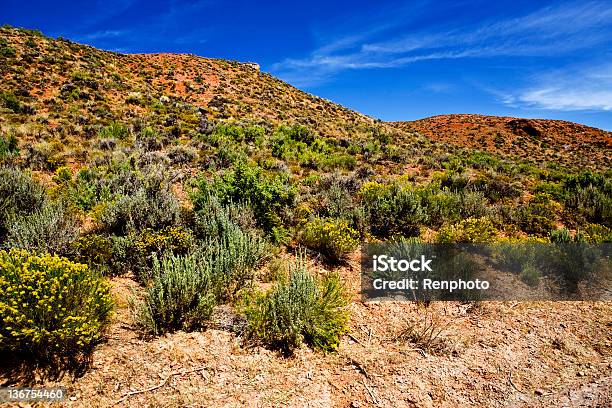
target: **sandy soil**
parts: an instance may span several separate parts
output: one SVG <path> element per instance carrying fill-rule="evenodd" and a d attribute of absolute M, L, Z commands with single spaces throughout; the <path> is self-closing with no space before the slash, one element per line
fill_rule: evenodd
<path fill-rule="evenodd" d="M 463 406 L 510 407 L 599 407 L 612 406 L 612 336 L 612 302 L 484 302 L 476 304 L 438 302 L 427 306 L 398 302 L 364 303 L 356 299 L 350 306 L 351 326 L 337 353 L 325 355 L 303 348 L 292 357 L 285 357 L 274 351 L 248 347 L 232 329 L 227 307 L 219 311 L 215 328 L 202 332 L 188 333 L 180 332 L 153 339 L 143 339 L 134 328 L 127 300 L 137 284 L 131 278 L 113 278 L 113 285 L 119 305 L 106 342 L 95 349 L 90 366 L 83 374 L 64 373 L 58 378 L 50 377 L 44 370 L 27 368 L 19 375 L 4 369 L 0 383 L 43 386 L 65 385 L 70 397 L 60 405 L 70 407 L 113 406 L 146 407 L 235 407 L 239 406 L 260 407 L 290 406 L 295 407 L 448 407 Z M 431 321 L 442 331 L 430 348 L 401 337 L 408 327 L 418 328 Z M 357 268 L 353 265 L 342 269 L 342 275 L 356 295 L 359 288 Z"/>

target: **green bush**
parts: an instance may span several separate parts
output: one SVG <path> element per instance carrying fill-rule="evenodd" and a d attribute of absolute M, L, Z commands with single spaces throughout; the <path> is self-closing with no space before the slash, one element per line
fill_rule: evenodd
<path fill-rule="evenodd" d="M 320 252 L 332 260 L 336 261 L 341 259 L 349 253 L 357 249 L 359 242 L 359 235 L 357 231 L 350 227 L 346 220 L 316 218 L 306 223 L 301 229 L 299 236 L 299 242 L 305 246 Z"/>
<path fill-rule="evenodd" d="M 580 221 L 601 224 L 606 226 L 612 229 L 612 173 L 594 173 L 589 171 L 585 171 L 576 175 L 567 176 L 563 182 L 563 191 L 562 195 L 566 209 L 570 211 L 573 216 L 578 216 Z"/>
<path fill-rule="evenodd" d="M 537 287 L 539 283 L 540 277 L 540 273 L 538 269 L 533 265 L 528 263 L 523 266 L 520 276 L 522 281 L 528 285 L 533 287 Z"/>
<path fill-rule="evenodd" d="M 284 220 L 287 210 L 293 206 L 296 193 L 295 187 L 291 185 L 286 175 L 264 175 L 259 167 L 240 164 L 234 169 L 211 181 L 200 179 L 192 196 L 196 212 L 200 210 L 211 196 L 216 196 L 222 204 L 243 202 L 252 207 L 257 218 L 258 225 L 268 233 L 272 233 L 276 229 L 282 229 L 284 225 Z"/>
<path fill-rule="evenodd" d="M 427 222 L 428 218 L 420 196 L 414 191 L 397 183 L 389 184 L 382 184 L 374 182 L 364 183 L 360 191 L 361 201 L 364 208 L 371 233 L 378 237 L 387 237 L 397 235 L 409 237 L 419 235 L 421 224 Z"/>
<path fill-rule="evenodd" d="M 589 224 L 584 227 L 584 231 L 585 237 L 587 241 L 594 244 L 598 244 L 608 242 L 612 242 L 612 229 L 602 225 L 596 224 Z"/>
<path fill-rule="evenodd" d="M 244 203 L 238 203 L 230 202 L 224 205 L 220 201 L 216 196 L 199 197 L 197 212 L 195 212 L 194 223 L 194 227 L 195 235 L 201 239 L 207 239 L 222 238 L 236 228 L 239 228 L 245 231 L 256 231 L 256 219 L 253 211 L 251 207 Z"/>
<path fill-rule="evenodd" d="M 21 104 L 14 94 L 9 92 L 2 92 L 4 93 L 0 93 L 0 101 L 4 107 L 8 109 L 13 111 L 15 113 L 19 113 L 23 110 Z"/>
<path fill-rule="evenodd" d="M 113 243 L 111 238 L 95 234 L 81 236 L 72 243 L 72 252 L 74 252 L 74 257 L 77 262 L 85 263 L 93 270 L 99 271 L 104 275 L 108 275 L 111 273 L 110 269 L 111 261 L 113 258 Z"/>
<path fill-rule="evenodd" d="M 596 268 L 602 255 L 598 248 L 588 243 L 582 233 L 578 233 L 572 236 L 568 230 L 564 228 L 556 230 L 550 232 L 550 240 L 553 244 L 549 250 L 546 259 L 546 263 L 541 267 L 550 271 L 556 276 L 562 277 L 565 285 L 565 289 L 573 293 L 577 291 L 578 285 L 581 281 L 587 279 Z"/>
<path fill-rule="evenodd" d="M 132 194 L 123 196 L 111 202 L 105 204 L 98 215 L 98 220 L 103 231 L 119 235 L 126 235 L 149 228 L 158 229 L 178 224 L 180 220 L 181 215 L 179 202 L 167 187 L 161 187 L 157 189 L 150 189 L 140 188 Z"/>
<path fill-rule="evenodd" d="M 0 237 L 4 234 L 8 226 L 8 222 L 16 216 L 24 216 L 36 211 L 41 208 L 45 199 L 45 192 L 44 187 L 32 179 L 31 176 L 19 170 L 10 168 L 0 168 Z"/>
<path fill-rule="evenodd" d="M 486 217 L 480 218 L 468 218 L 456 224 L 442 227 L 438 232 L 436 239 L 438 243 L 491 243 L 497 236 L 499 232 L 494 226 L 490 219 Z"/>
<path fill-rule="evenodd" d="M 98 132 L 98 136 L 101 138 L 112 138 L 120 140 L 128 139 L 130 132 L 126 125 L 119 122 L 111 122 L 110 124 L 102 128 Z"/>
<path fill-rule="evenodd" d="M 198 254 L 182 256 L 167 256 L 160 261 L 154 260 L 152 273 L 153 279 L 145 294 L 143 302 L 138 307 L 136 317 L 140 325 L 148 332 L 157 335 L 178 330 L 194 330 L 205 327 L 217 301 L 217 285 L 207 259 Z"/>
<path fill-rule="evenodd" d="M 11 133 L 6 138 L 0 135 L 0 160 L 11 157 L 19 155 L 18 141 L 15 135 Z"/>
<path fill-rule="evenodd" d="M 8 229 L 6 241 L 8 246 L 27 250 L 39 253 L 47 252 L 65 255 L 70 251 L 72 242 L 78 237 L 78 222 L 63 203 L 59 202 L 45 202 L 41 209 L 31 214 L 24 217 L 13 217 L 11 224 Z"/>
<path fill-rule="evenodd" d="M 206 242 L 203 246 L 189 255 L 166 255 L 159 261 L 154 257 L 151 277 L 151 281 L 137 315 L 139 321 L 146 330 L 156 335 L 175 330 L 194 330 L 205 327 L 215 305 L 222 302 L 229 300 L 253 278 L 255 268 L 264 256 L 265 244 L 261 238 L 244 232 L 239 229 L 234 229 L 222 238 Z"/>
<path fill-rule="evenodd" d="M 342 335 L 347 331 L 348 317 L 346 292 L 337 275 L 328 275 L 322 278 L 316 278 L 308 272 L 304 259 L 300 257 L 291 267 L 288 281 L 279 284 L 267 293 L 255 292 L 246 298 L 244 311 L 247 319 L 246 335 L 250 339 L 270 347 L 279 348 L 287 352 L 291 352 L 303 343 L 326 352 L 335 350 L 339 345 Z"/>
<path fill-rule="evenodd" d="M 8 252 L 0 250 L 0 350 L 12 353 L 28 353 L 43 357 L 58 355 L 74 356 L 78 352 L 88 351 L 101 338 L 103 330 L 108 322 L 113 303 L 111 298 L 109 285 L 91 273 L 86 265 L 73 263 L 66 259 L 46 254 L 40 256 L 32 255 L 22 250 L 14 249 Z"/>
<path fill-rule="evenodd" d="M 236 228 L 228 229 L 222 238 L 205 241 L 202 251 L 208 258 L 217 280 L 220 284 L 219 297 L 224 300 L 230 299 L 254 278 L 255 269 L 265 257 L 267 245 L 264 239 L 255 233 Z"/>

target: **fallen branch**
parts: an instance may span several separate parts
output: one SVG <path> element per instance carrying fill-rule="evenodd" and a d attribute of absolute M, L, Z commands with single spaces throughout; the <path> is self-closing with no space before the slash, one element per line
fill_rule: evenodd
<path fill-rule="evenodd" d="M 370 389 L 370 388 L 365 381 L 362 381 L 362 383 L 370 395 L 374 404 L 377 405 L 379 404 L 378 400 L 372 389 Z"/>
<path fill-rule="evenodd" d="M 512 372 L 509 372 L 509 377 L 508 375 L 509 382 L 513 388 L 517 391 L 521 393 L 523 393 L 522 391 L 518 389 L 512 380 Z"/>
<path fill-rule="evenodd" d="M 346 335 L 351 339 L 357 343 L 365 347 L 365 345 L 357 338 L 349 332 L 347 332 Z"/>
<path fill-rule="evenodd" d="M 116 403 L 117 404 L 121 403 L 130 397 L 130 396 L 147 392 L 153 391 L 162 387 L 167 384 L 170 378 L 179 375 L 183 375 L 192 373 L 197 372 L 201 372 L 207 368 L 205 367 L 198 368 L 186 371 L 176 371 L 171 373 L 159 383 L 160 384 L 145 389 L 132 391 L 128 392 L 121 397 Z"/>

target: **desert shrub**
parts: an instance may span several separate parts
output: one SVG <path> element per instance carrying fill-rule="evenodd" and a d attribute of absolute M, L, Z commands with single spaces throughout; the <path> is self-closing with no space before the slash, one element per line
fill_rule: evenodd
<path fill-rule="evenodd" d="M 9 220 L 16 216 L 24 216 L 40 209 L 45 199 L 45 191 L 43 186 L 32 179 L 30 175 L 19 170 L 10 168 L 0 168 L 0 236 L 6 232 Z"/>
<path fill-rule="evenodd" d="M 215 125 L 212 135 L 208 138 L 215 143 L 220 145 L 220 141 L 224 139 L 229 139 L 238 142 L 246 142 L 251 143 L 260 139 L 265 134 L 265 130 L 262 126 L 253 125 L 243 126 L 235 124 L 224 124 L 220 123 Z"/>
<path fill-rule="evenodd" d="M 575 292 L 580 282 L 589 277 L 596 267 L 601 256 L 600 251 L 595 247 L 587 242 L 583 234 L 579 233 L 572 236 L 566 228 L 555 230 L 550 232 L 550 241 L 555 245 L 549 246 L 549 251 L 544 259 L 542 269 L 550 271 L 553 275 L 562 277 L 565 285 L 565 289 L 571 292 Z"/>
<path fill-rule="evenodd" d="M 486 198 L 493 202 L 499 201 L 508 198 L 516 198 L 520 196 L 523 187 L 517 182 L 513 182 L 509 176 L 501 175 L 490 172 L 478 176 L 475 180 L 471 181 L 470 186 L 471 189 L 482 192 Z"/>
<path fill-rule="evenodd" d="M 405 341 L 409 342 L 419 349 L 432 354 L 442 354 L 450 350 L 450 343 L 448 338 L 444 335 L 445 327 L 432 313 L 426 313 L 423 317 L 413 322 L 409 322 L 405 328 L 399 333 L 396 339 L 400 341 Z"/>
<path fill-rule="evenodd" d="M 423 189 L 419 192 L 422 198 L 428 217 L 428 224 L 435 227 L 438 227 L 446 223 L 451 223 L 459 221 L 462 217 L 460 205 L 462 201 L 461 198 L 461 194 L 454 193 L 447 189 L 441 189 L 429 186 L 431 187 Z"/>
<path fill-rule="evenodd" d="M 589 224 L 584 227 L 584 232 L 585 238 L 589 243 L 597 244 L 607 242 L 612 242 L 612 229 L 603 225 L 595 224 Z"/>
<path fill-rule="evenodd" d="M 326 170 L 339 169 L 343 169 L 352 170 L 357 166 L 357 161 L 355 157 L 351 155 L 347 154 L 332 154 L 330 155 L 325 155 L 323 159 L 321 160 L 320 165 L 321 168 Z"/>
<path fill-rule="evenodd" d="M 48 252 L 58 254 L 67 254 L 71 247 L 71 243 L 78 237 L 78 223 L 75 217 L 69 210 L 63 202 L 45 202 L 41 208 L 31 214 L 24 217 L 20 217 L 14 216 L 7 232 L 6 244 L 10 247 L 20 248 L 39 253 Z"/>
<path fill-rule="evenodd" d="M 359 235 L 357 231 L 350 227 L 347 221 L 343 220 L 328 218 L 318 218 L 309 221 L 302 226 L 299 236 L 299 242 L 305 246 L 320 252 L 332 260 L 336 261 L 341 259 L 349 253 L 355 250 L 359 244 Z"/>
<path fill-rule="evenodd" d="M 74 252 L 74 259 L 80 263 L 86 263 L 92 269 L 100 272 L 106 276 L 110 273 L 109 268 L 113 255 L 113 243 L 111 238 L 95 234 L 81 236 L 72 243 L 72 252 Z"/>
<path fill-rule="evenodd" d="M 178 145 L 173 147 L 168 150 L 168 157 L 173 164 L 187 164 L 192 162 L 196 160 L 198 156 L 198 153 L 196 149 L 191 147 L 182 145 Z"/>
<path fill-rule="evenodd" d="M 526 263 L 522 268 L 520 275 L 522 281 L 528 285 L 533 287 L 537 287 L 539 283 L 540 277 L 540 272 L 537 267 L 530 263 Z"/>
<path fill-rule="evenodd" d="M 407 236 L 418 236 L 420 231 L 420 224 L 425 223 L 428 218 L 420 196 L 414 191 L 409 188 L 395 184 L 382 184 L 374 182 L 364 183 L 360 191 L 361 202 L 364 208 L 371 233 L 379 237 L 384 237 L 396 235 Z"/>
<path fill-rule="evenodd" d="M 246 330 L 247 337 L 270 347 L 279 348 L 286 352 L 290 352 L 304 343 L 312 347 L 326 351 L 335 350 L 338 346 L 342 335 L 347 331 L 348 317 L 346 292 L 337 275 L 327 275 L 319 279 L 309 273 L 304 259 L 300 257 L 295 264 L 291 265 L 288 281 L 279 284 L 267 293 L 255 292 L 246 298 L 244 311 L 248 322 Z"/>
<path fill-rule="evenodd" d="M 612 184 L 610 172 L 604 174 L 586 171 L 575 175 L 566 176 L 564 180 L 561 193 L 566 210 L 570 211 L 572 216 L 577 217 L 579 222 L 585 222 L 596 223 L 604 225 L 608 227 L 612 227 Z"/>
<path fill-rule="evenodd" d="M 282 229 L 284 224 L 283 220 L 288 209 L 292 208 L 297 189 L 289 182 L 287 175 L 264 175 L 259 167 L 239 164 L 236 168 L 211 181 L 200 179 L 192 196 L 196 212 L 203 207 L 203 202 L 207 201 L 209 196 L 216 196 L 222 204 L 243 202 L 252 207 L 257 218 L 258 225 L 268 233 L 272 233 L 276 229 Z"/>
<path fill-rule="evenodd" d="M 208 261 L 199 254 L 193 254 L 184 256 L 170 256 L 154 261 L 152 272 L 153 279 L 144 296 L 143 302 L 138 307 L 136 317 L 140 325 L 148 332 L 157 335 L 178 330 L 194 330 L 205 327 L 214 307 L 217 303 L 216 293 L 216 284 Z"/>
<path fill-rule="evenodd" d="M 0 55 L 4 57 L 9 58 L 13 57 L 17 54 L 16 53 L 14 49 L 8 46 L 8 41 L 7 43 L 6 39 L 2 38 L 1 40 L 0 38 Z"/>
<path fill-rule="evenodd" d="M 544 194 L 536 194 L 529 202 L 518 207 L 512 215 L 513 222 L 520 227 L 524 231 L 529 234 L 535 234 L 539 236 L 545 236 L 555 227 L 556 215 L 559 208 L 558 204 L 551 200 L 551 196 Z"/>
<path fill-rule="evenodd" d="M 244 231 L 256 231 L 256 219 L 252 208 L 244 203 L 238 203 L 230 202 L 226 204 L 222 204 L 216 196 L 199 197 L 198 207 L 194 219 L 193 228 L 197 237 L 201 239 L 222 238 L 230 231 L 236 228 L 240 228 Z"/>
<path fill-rule="evenodd" d="M 98 134 L 99 138 L 104 139 L 114 139 L 123 140 L 129 138 L 130 132 L 127 126 L 119 122 L 112 122 L 106 126 L 99 129 Z"/>
<path fill-rule="evenodd" d="M 253 278 L 255 268 L 263 258 L 265 250 L 265 242 L 259 237 L 235 228 L 222 238 L 205 242 L 202 246 L 191 253 L 183 255 L 167 254 L 160 259 L 153 257 L 151 280 L 143 302 L 139 307 L 137 317 L 142 326 L 155 335 L 176 330 L 194 330 L 205 327 L 215 305 L 230 299 Z"/>
<path fill-rule="evenodd" d="M 311 200 L 314 203 L 312 211 L 320 217 L 331 218 L 335 218 L 347 220 L 350 226 L 355 229 L 361 234 L 366 232 L 367 226 L 367 221 L 364 209 L 353 197 L 353 194 L 358 187 L 359 183 L 354 177 L 344 177 L 337 174 L 334 174 L 319 181 L 316 186 L 317 190 Z M 306 212 L 302 214 L 302 219 L 308 219 L 311 211 L 306 204 L 302 204 L 301 209 Z"/>
<path fill-rule="evenodd" d="M 439 182 L 441 188 L 445 188 L 453 192 L 460 192 L 469 188 L 470 180 L 466 174 L 461 172 L 451 171 L 447 171 L 443 173 L 438 174 L 435 181 Z"/>
<path fill-rule="evenodd" d="M 115 200 L 105 204 L 98 215 L 98 220 L 101 226 L 102 230 L 117 235 L 124 235 L 149 228 L 154 229 L 159 229 L 177 224 L 180 220 L 180 206 L 178 201 L 166 185 L 156 188 L 140 188 L 132 194 L 122 196 Z"/>
<path fill-rule="evenodd" d="M 541 249 L 543 245 L 547 243 L 547 239 L 530 237 L 525 239 L 505 238 L 499 239 L 493 247 L 492 258 L 495 265 L 500 269 L 512 272 L 516 274 L 520 274 L 525 264 L 535 265 Z"/>
<path fill-rule="evenodd" d="M 6 137 L 0 135 L 0 160 L 1 160 L 15 156 L 19 155 L 18 141 L 15 135 L 11 133 Z"/>
<path fill-rule="evenodd" d="M 57 169 L 56 169 L 55 173 L 53 177 L 53 181 L 60 185 L 68 183 L 72 181 L 73 175 L 71 169 L 67 166 L 62 166 Z"/>
<path fill-rule="evenodd" d="M 427 215 L 427 224 L 431 226 L 438 227 L 444 224 L 454 223 L 467 218 L 478 218 L 487 214 L 486 199 L 482 192 L 468 190 L 457 192 L 450 191 L 447 187 L 440 189 L 437 184 L 433 183 L 417 191 L 421 199 Z"/>
<path fill-rule="evenodd" d="M 200 244 L 202 251 L 211 261 L 214 266 L 215 271 L 224 288 L 224 298 L 230 298 L 247 283 L 251 281 L 254 275 L 254 269 L 263 259 L 265 255 L 267 244 L 260 231 L 256 227 L 254 215 L 250 207 L 240 203 L 221 204 L 218 198 L 213 195 L 206 198 L 201 197 L 200 208 L 195 215 L 195 236 L 201 240 Z"/>
<path fill-rule="evenodd" d="M 320 209 L 320 215 L 328 217 L 350 219 L 352 211 L 355 207 L 355 203 L 352 196 L 353 186 L 350 185 L 350 180 L 346 180 L 336 173 L 328 177 L 321 180 L 318 193 L 316 197 L 319 203 Z"/>
<path fill-rule="evenodd" d="M 153 230 L 148 228 L 138 233 L 131 237 L 130 246 L 130 251 L 131 255 L 127 266 L 144 282 L 149 278 L 149 271 L 155 258 L 160 258 L 171 253 L 175 255 L 185 254 L 193 247 L 193 238 L 190 232 L 183 227 L 179 226 L 171 226 L 158 230 Z"/>
<path fill-rule="evenodd" d="M 496 238 L 499 232 L 494 226 L 491 220 L 487 217 L 482 217 L 480 218 L 469 218 L 452 225 L 442 227 L 438 232 L 436 239 L 438 243 L 489 243 Z"/>
<path fill-rule="evenodd" d="M 65 163 L 65 157 L 63 154 L 63 144 L 57 140 L 51 143 L 47 142 L 41 142 L 34 145 L 29 145 L 25 147 L 24 164 L 33 169 L 53 171 Z"/>
<path fill-rule="evenodd" d="M 2 106 L 16 113 L 20 113 L 22 109 L 21 104 L 14 94 L 10 92 L 4 92 L 0 94 L 0 101 L 2 104 Z"/>
<path fill-rule="evenodd" d="M 67 259 L 49 255 L 32 255 L 23 250 L 13 249 L 8 252 L 0 250 L 0 323 L 0 350 L 15 353 L 28 353 L 45 357 L 57 354 L 70 355 L 83 351 L 87 351 L 101 338 L 103 330 L 108 322 L 113 303 L 111 298 L 109 285 L 91 273 L 86 265 L 71 262 Z"/>

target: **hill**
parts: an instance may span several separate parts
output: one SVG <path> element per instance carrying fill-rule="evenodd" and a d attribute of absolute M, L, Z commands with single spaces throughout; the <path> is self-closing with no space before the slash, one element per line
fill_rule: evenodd
<path fill-rule="evenodd" d="M 452 114 L 450 115 L 441 115 L 408 122 L 394 122 L 393 125 L 408 132 L 415 131 L 421 133 L 434 140 L 459 146 L 538 161 L 554 161 L 566 164 L 574 163 L 587 167 L 609 168 L 611 163 L 612 141 L 612 133 L 599 129 L 566 121 L 489 116 L 470 114 Z"/>
<path fill-rule="evenodd" d="M 14 93 L 38 121 L 55 129 L 59 127 L 78 131 L 109 119 L 125 119 L 159 113 L 159 103 L 193 105 L 195 114 L 203 115 L 210 119 L 227 119 L 236 118 L 257 123 L 299 123 L 318 130 L 322 135 L 345 136 L 363 131 L 374 124 L 373 119 L 326 100 L 303 92 L 259 70 L 251 64 L 182 54 L 122 54 L 95 49 L 60 38 L 52 39 L 35 31 L 1 27 L 0 32 L 3 63 L 0 67 L 1 82 L 0 91 Z M 196 118 L 184 118 L 186 123 L 197 127 Z"/>

